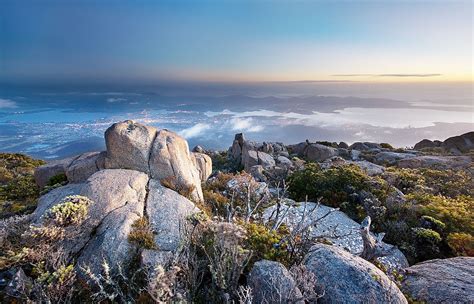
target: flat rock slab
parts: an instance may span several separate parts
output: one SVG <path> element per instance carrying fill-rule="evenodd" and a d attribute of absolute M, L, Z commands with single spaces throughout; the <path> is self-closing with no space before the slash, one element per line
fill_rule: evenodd
<path fill-rule="evenodd" d="M 402 282 L 402 290 L 418 301 L 423 301 L 427 303 L 474 303 L 474 257 L 457 257 L 456 258 L 429 260 L 410 267 L 405 270 L 405 278 Z"/>
<path fill-rule="evenodd" d="M 286 208 L 290 208 L 284 222 L 291 230 L 301 221 L 305 213 L 305 218 L 304 225 L 307 225 L 318 218 L 316 225 L 312 226 L 311 236 L 315 238 L 323 238 L 328 240 L 333 244 L 346 249 L 353 254 L 357 255 L 361 253 L 363 249 L 363 242 L 359 230 L 361 225 L 351 219 L 344 213 L 333 208 L 323 205 L 318 205 L 310 202 L 306 203 L 297 203 L 293 206 L 282 208 L 281 214 L 285 213 Z M 380 258 L 379 261 L 391 268 L 402 269 L 409 266 L 407 260 L 401 251 L 396 248 L 393 248 L 390 255 Z M 276 206 L 268 207 L 264 212 L 264 219 L 268 220 L 273 213 L 276 217 Z M 388 249 L 394 247 L 388 244 L 383 244 Z"/>

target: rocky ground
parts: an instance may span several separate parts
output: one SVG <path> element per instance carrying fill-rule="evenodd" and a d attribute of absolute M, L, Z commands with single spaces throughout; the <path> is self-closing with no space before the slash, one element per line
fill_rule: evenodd
<path fill-rule="evenodd" d="M 46 164 L 30 162 L 37 166 L 27 199 L 13 194 L 19 178 L 32 180 L 32 170 L 21 171 L 5 156 L 1 191 L 2 210 L 8 210 L 0 224 L 0 287 L 2 302 L 74 302 L 163 303 L 174 302 L 256 303 L 405 303 L 414 301 L 432 303 L 474 303 L 473 270 L 474 240 L 473 168 L 474 131 L 442 141 L 423 140 L 412 149 L 396 149 L 387 144 L 360 142 L 352 144 L 308 141 L 293 145 L 250 141 L 238 133 L 228 151 L 208 151 L 199 145 L 190 151 L 186 140 L 170 131 L 127 121 L 112 125 L 105 133 L 106 151 L 90 153 Z M 19 208 L 16 217 L 11 205 L 36 202 L 35 195 L 39 196 L 36 208 Z"/>

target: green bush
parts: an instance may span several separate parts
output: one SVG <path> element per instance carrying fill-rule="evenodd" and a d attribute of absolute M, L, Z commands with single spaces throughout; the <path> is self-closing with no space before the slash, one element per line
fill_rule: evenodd
<path fill-rule="evenodd" d="M 369 185 L 368 183 L 370 179 L 365 172 L 355 165 L 349 165 L 334 167 L 324 170 L 317 164 L 309 162 L 303 170 L 294 172 L 288 179 L 289 193 L 292 198 L 298 201 L 303 201 L 307 198 L 311 201 L 315 201 L 321 198 L 323 203 L 331 206 L 338 207 L 343 202 L 349 201 L 349 195 L 354 192 L 365 190 L 369 190 Z"/>
<path fill-rule="evenodd" d="M 86 197 L 80 196 L 67 196 L 58 204 L 54 206 L 50 209 L 46 215 L 46 219 L 53 221 L 56 225 L 61 226 L 66 226 L 74 224 L 80 224 L 86 217 L 88 213 L 88 208 L 93 202 Z"/>
<path fill-rule="evenodd" d="M 393 146 L 388 143 L 382 143 L 379 145 L 383 148 L 392 150 L 394 149 Z"/>
<path fill-rule="evenodd" d="M 270 230 L 264 225 L 256 223 L 243 224 L 246 231 L 246 241 L 245 248 L 252 251 L 252 262 L 263 259 L 277 261 L 285 265 L 289 265 L 290 261 L 286 243 L 282 241 L 288 232 L 284 227 L 278 231 Z"/>
<path fill-rule="evenodd" d="M 47 186 L 54 186 L 59 184 L 62 185 L 66 184 L 68 182 L 67 177 L 64 173 L 59 173 L 59 174 L 52 176 L 48 181 Z"/>
<path fill-rule="evenodd" d="M 25 155 L 20 154 L 0 153 L 0 218 L 5 218 L 13 215 L 25 213 L 34 209 L 40 193 L 33 177 L 34 169 L 38 166 L 44 164 L 44 161 L 33 159 Z"/>
<path fill-rule="evenodd" d="M 433 230 L 419 227 L 412 229 L 414 236 L 414 244 L 416 251 L 417 259 L 422 260 L 426 260 L 435 258 L 440 256 L 440 249 L 439 247 L 442 239 L 439 233 Z"/>

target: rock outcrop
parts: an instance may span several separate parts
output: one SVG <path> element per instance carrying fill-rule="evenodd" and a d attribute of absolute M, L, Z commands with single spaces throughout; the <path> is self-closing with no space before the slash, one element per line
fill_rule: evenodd
<path fill-rule="evenodd" d="M 417 264 L 406 269 L 404 279 L 402 282 L 402 290 L 409 295 L 413 299 L 417 301 L 436 304 L 441 303 L 474 303 L 474 257 L 455 257 L 457 258 L 441 259 L 427 261 Z"/>
<path fill-rule="evenodd" d="M 67 158 L 65 159 L 52 161 L 48 163 L 37 168 L 34 173 L 35 183 L 41 188 L 45 187 L 48 183 L 50 179 L 54 176 L 61 174 L 65 174 L 67 169 L 71 162 L 77 158 L 77 156 L 75 157 Z"/>
<path fill-rule="evenodd" d="M 161 130 L 130 121 L 125 121 L 114 124 L 106 130 L 105 137 L 107 152 L 97 152 L 85 153 L 75 157 L 49 163 L 38 168 L 35 172 L 35 179 L 40 188 L 44 187 L 48 182 L 50 178 L 58 174 L 65 174 L 70 183 L 82 183 L 97 171 L 105 169 L 128 169 L 147 173 L 151 179 L 161 180 L 167 178 L 173 178 L 179 188 L 191 189 L 191 198 L 196 201 L 203 201 L 203 196 L 201 186 L 201 181 L 206 180 L 212 172 L 212 159 L 205 154 L 197 153 L 190 154 L 186 140 L 177 134 L 167 130 Z"/>
<path fill-rule="evenodd" d="M 360 226 L 358 223 L 351 219 L 344 213 L 333 208 L 324 205 L 308 202 L 297 203 L 287 199 L 285 208 L 284 206 L 279 214 L 286 214 L 284 222 L 288 228 L 293 229 L 298 225 L 311 226 L 311 237 L 316 238 L 325 239 L 335 245 L 346 249 L 352 254 L 357 255 L 361 253 L 363 249 L 363 241 L 359 232 Z M 390 254 L 377 259 L 388 268 L 393 268 L 399 270 L 409 266 L 407 260 L 401 251 L 392 245 L 382 243 L 384 248 Z M 276 212 L 276 205 L 266 209 L 263 216 L 265 220 L 275 220 Z"/>
<path fill-rule="evenodd" d="M 338 150 L 334 148 L 319 144 L 309 144 L 304 151 L 304 156 L 307 160 L 312 161 L 321 162 L 325 160 L 338 155 Z"/>
<path fill-rule="evenodd" d="M 150 168 L 149 164 L 151 149 L 157 134 L 157 130 L 152 127 L 141 125 L 130 120 L 127 121 L 116 123 L 107 129 L 105 133 L 105 138 L 107 150 L 107 156 L 105 160 L 105 167 L 108 169 L 115 169 L 119 168 L 136 170 L 141 172 L 150 173 Z"/>
<path fill-rule="evenodd" d="M 441 146 L 446 150 L 454 154 L 459 155 L 464 153 L 468 153 L 470 150 L 474 149 L 474 132 L 470 132 L 457 136 L 451 137 L 447 139 L 443 142 Z"/>
<path fill-rule="evenodd" d="M 363 259 L 353 255 L 339 247 L 321 244 L 313 246 L 303 262 L 307 269 L 315 275 L 318 283 L 325 293 L 323 297 L 318 300 L 318 303 L 408 303 L 406 299 L 395 283 L 390 280 L 382 271 L 372 264 Z"/>
<path fill-rule="evenodd" d="M 84 153 L 77 158 L 72 161 L 67 167 L 65 172 L 68 182 L 73 183 L 83 182 L 87 180 L 91 175 L 100 170 L 105 169 L 105 160 L 106 152 L 92 152 L 88 153 Z"/>
<path fill-rule="evenodd" d="M 199 211 L 191 201 L 173 190 L 182 190 L 185 185 L 189 191 L 188 195 L 196 201 L 202 201 L 201 179 L 206 180 L 212 170 L 212 161 L 207 155 L 199 153 L 190 154 L 187 141 L 175 133 L 165 130 L 159 130 L 129 121 L 125 121 L 111 126 L 105 133 L 107 152 L 86 153 L 66 160 L 54 162 L 37 169 L 38 184 L 45 185 L 51 176 L 61 173 L 66 174 L 69 184 L 52 190 L 40 198 L 36 209 L 32 216 L 32 224 L 38 227 L 49 224 L 47 216 L 54 206 L 70 199 L 87 201 L 87 215 L 84 220 L 64 229 L 70 232 L 68 239 L 58 241 L 62 256 L 62 262 L 68 263 L 75 259 L 77 268 L 83 275 L 86 265 L 94 275 L 102 273 L 104 260 L 112 268 L 122 265 L 127 265 L 136 253 L 140 253 L 143 259 L 148 265 L 152 261 L 164 263 L 177 248 L 181 240 L 188 216 Z M 134 222 L 145 217 L 156 246 L 155 250 L 140 248 L 128 239 Z M 162 180 L 171 177 L 176 188 L 172 190 L 161 185 Z"/>
<path fill-rule="evenodd" d="M 471 165 L 472 161 L 471 156 L 417 156 L 415 157 L 403 159 L 397 162 L 397 166 L 401 168 L 410 168 L 414 169 L 419 168 L 426 168 L 442 170 L 451 169 L 460 169 L 467 168 Z"/>
<path fill-rule="evenodd" d="M 200 179 L 203 182 L 207 180 L 212 173 L 212 159 L 207 155 L 203 153 L 193 152 L 191 154 L 191 158 L 195 166 L 199 173 Z"/>
<path fill-rule="evenodd" d="M 166 178 L 174 177 L 179 186 L 189 188 L 193 188 L 192 190 L 191 197 L 196 201 L 203 201 L 203 196 L 201 186 L 201 181 L 199 173 L 192 160 L 188 145 L 185 139 L 173 132 L 166 130 L 159 130 L 153 143 L 152 146 L 149 158 L 150 177 L 154 179 L 159 180 Z"/>
<path fill-rule="evenodd" d="M 377 143 L 365 142 L 356 142 L 349 146 L 349 149 L 355 150 L 362 151 L 379 150 L 382 149 L 381 145 Z"/>
<path fill-rule="evenodd" d="M 415 150 L 419 150 L 429 148 L 433 148 L 440 147 L 442 143 L 442 142 L 437 140 L 433 141 L 432 141 L 428 139 L 424 139 L 416 144 L 415 144 L 414 148 Z"/>
<path fill-rule="evenodd" d="M 455 155 L 459 155 L 467 153 L 474 149 L 474 132 L 469 132 L 458 136 L 454 136 L 447 139 L 444 142 L 437 140 L 432 141 L 427 139 L 424 139 L 416 144 L 415 143 L 414 150 L 420 150 L 428 148 L 441 148 L 450 153 Z"/>
<path fill-rule="evenodd" d="M 149 190 L 146 204 L 147 208 L 146 210 L 150 225 L 155 236 L 155 242 L 159 250 L 168 251 L 173 251 L 177 249 L 182 236 L 185 232 L 186 223 L 187 217 L 200 210 L 190 201 L 176 192 L 162 186 L 159 181 L 151 179 L 148 186 Z"/>
<path fill-rule="evenodd" d="M 271 304 L 275 303 L 305 303 L 301 301 L 302 295 L 294 280 L 289 272 L 281 263 L 266 260 L 262 260 L 255 263 L 249 275 L 248 284 L 252 288 L 253 299 L 255 303 L 267 303 Z"/>

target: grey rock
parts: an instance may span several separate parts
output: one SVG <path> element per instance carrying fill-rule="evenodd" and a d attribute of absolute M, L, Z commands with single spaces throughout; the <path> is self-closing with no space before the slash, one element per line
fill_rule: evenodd
<path fill-rule="evenodd" d="M 289 148 L 292 154 L 296 154 L 300 157 L 304 157 L 305 155 L 305 151 L 308 145 L 308 142 L 302 142 L 294 145 L 290 145 Z"/>
<path fill-rule="evenodd" d="M 338 148 L 349 149 L 349 145 L 348 144 L 344 142 L 340 142 L 338 145 Z"/>
<path fill-rule="evenodd" d="M 205 153 L 205 151 L 203 147 L 199 145 L 198 145 L 194 147 L 192 151 L 192 152 L 201 153 Z"/>
<path fill-rule="evenodd" d="M 385 167 L 375 164 L 365 160 L 361 161 L 357 161 L 351 162 L 348 163 L 352 163 L 358 166 L 363 170 L 370 176 L 374 176 L 383 174 L 385 171 Z"/>
<path fill-rule="evenodd" d="M 264 173 L 264 169 L 263 166 L 259 165 L 255 165 L 255 166 L 250 167 L 249 172 L 255 180 L 259 182 L 263 182 L 267 181 L 267 178 Z"/>
<path fill-rule="evenodd" d="M 152 178 L 158 180 L 171 177 L 176 178 L 176 182 L 181 186 L 189 187 L 193 187 L 194 189 L 191 194 L 193 200 L 198 201 L 202 201 L 203 197 L 201 185 L 201 180 L 200 175 L 191 158 L 187 142 L 184 138 L 173 132 L 166 130 L 159 130 L 153 143 L 149 161 L 150 173 Z"/>
<path fill-rule="evenodd" d="M 152 250 L 148 249 L 143 249 L 141 253 L 141 265 L 146 269 L 149 271 L 152 271 L 158 266 L 166 267 L 172 260 L 174 255 L 173 252 L 169 251 Z"/>
<path fill-rule="evenodd" d="M 376 154 L 374 157 L 377 164 L 389 165 L 393 165 L 397 163 L 400 160 L 411 158 L 415 157 L 415 155 L 408 153 L 401 153 L 385 151 L 386 152 L 381 152 Z"/>
<path fill-rule="evenodd" d="M 105 260 L 109 264 L 111 269 L 117 269 L 118 265 L 125 266 L 131 260 L 135 246 L 129 243 L 128 238 L 133 223 L 143 215 L 148 175 L 136 171 L 120 169 L 98 171 L 88 179 L 81 191 L 81 195 L 86 196 L 94 202 L 89 208 L 89 218 L 81 225 L 84 230 L 76 240 L 68 242 L 72 252 L 80 250 L 80 254 L 77 262 L 78 266 L 88 266 L 94 274 L 100 274 L 103 270 L 102 265 Z"/>
<path fill-rule="evenodd" d="M 411 266 L 405 270 L 405 276 L 402 282 L 402 290 L 411 296 L 414 300 L 437 304 L 438 303 L 474 303 L 474 257 L 457 257 L 455 258 L 430 260 Z"/>
<path fill-rule="evenodd" d="M 193 162 L 199 173 L 200 179 L 204 183 L 209 177 L 212 173 L 212 160 L 208 155 L 201 153 L 196 152 L 192 152 L 191 155 L 191 159 Z"/>
<path fill-rule="evenodd" d="M 88 179 L 91 175 L 100 170 L 104 169 L 106 152 L 90 152 L 82 154 L 77 158 L 70 163 L 65 172 L 67 178 L 70 183 L 76 183 L 83 182 Z"/>
<path fill-rule="evenodd" d="M 349 146 L 349 149 L 357 150 L 362 151 L 378 150 L 383 148 L 378 143 L 364 142 L 356 142 Z"/>
<path fill-rule="evenodd" d="M 360 159 L 361 151 L 353 149 L 352 151 L 351 149 L 350 155 L 352 160 L 358 160 Z"/>
<path fill-rule="evenodd" d="M 441 170 L 450 169 L 460 169 L 467 168 L 471 165 L 472 161 L 471 156 L 417 156 L 415 157 L 409 158 L 398 161 L 397 166 L 401 168 L 428 168 Z"/>
<path fill-rule="evenodd" d="M 291 160 L 284 156 L 281 156 L 281 155 L 277 157 L 277 161 L 276 161 L 278 165 L 285 168 L 289 168 L 293 167 L 293 164 Z"/>
<path fill-rule="evenodd" d="M 48 163 L 37 168 L 34 173 L 35 183 L 41 188 L 47 185 L 51 177 L 60 174 L 66 174 L 66 169 L 77 156 L 70 158 L 59 160 L 48 162 Z"/>
<path fill-rule="evenodd" d="M 284 223 L 291 230 L 301 222 L 303 218 L 305 219 L 302 224 L 306 226 L 312 223 L 310 236 L 313 238 L 323 238 L 335 245 L 349 250 L 352 254 L 357 255 L 361 253 L 363 249 L 363 241 L 359 231 L 360 227 L 358 223 L 351 219 L 344 213 L 327 206 L 310 202 L 292 203 L 288 201 L 279 213 L 283 214 L 287 213 Z M 383 246 L 390 254 L 377 259 L 386 267 L 399 270 L 408 267 L 408 262 L 402 252 L 393 246 L 382 242 Z M 276 217 L 276 205 L 267 208 L 264 212 L 263 217 L 265 221 L 269 221 L 271 216 Z"/>
<path fill-rule="evenodd" d="M 262 152 L 258 151 L 257 156 L 258 154 L 258 164 L 263 166 L 265 168 L 270 168 L 275 166 L 275 161 L 271 155 L 264 152 Z"/>
<path fill-rule="evenodd" d="M 474 149 L 474 132 L 470 132 L 457 136 L 451 137 L 447 139 L 442 143 L 442 147 L 454 154 L 461 155 L 459 154 L 468 153 L 470 150 Z"/>
<path fill-rule="evenodd" d="M 149 158 L 152 145 L 157 133 L 155 128 L 143 125 L 130 120 L 122 122 L 116 123 L 107 129 L 105 133 L 105 138 L 107 149 L 107 156 L 105 160 L 105 168 L 110 169 L 130 169 L 139 171 L 149 173 Z"/>
<path fill-rule="evenodd" d="M 245 153 L 242 154 L 242 163 L 244 167 L 244 168 L 247 172 L 249 168 L 253 166 L 258 165 L 258 152 L 253 150 L 245 150 Z"/>
<path fill-rule="evenodd" d="M 29 291 L 32 287 L 32 280 L 24 273 L 23 269 L 19 267 L 20 268 L 16 268 L 9 270 L 12 272 L 12 276 L 8 283 L 5 287 L 4 291 L 4 295 L 9 295 L 7 296 L 18 298 L 22 298 L 24 295 L 29 293 Z M 2 299 L 6 301 L 3 303 L 15 303 L 15 301 L 10 302 L 6 299 Z"/>
<path fill-rule="evenodd" d="M 172 251 L 176 250 L 179 246 L 184 229 L 187 222 L 187 217 L 200 211 L 191 201 L 174 191 L 162 186 L 159 181 L 151 179 L 148 186 L 149 190 L 146 204 L 147 208 L 147 213 L 150 225 L 155 235 L 155 241 L 159 250 Z"/>
<path fill-rule="evenodd" d="M 406 303 L 408 302 L 395 283 L 390 280 L 382 271 L 372 264 L 361 258 L 353 255 L 340 247 L 321 244 L 317 244 L 313 246 L 303 262 L 307 269 L 315 275 L 318 283 L 325 292 L 325 295 L 317 302 L 324 303 Z"/>
<path fill-rule="evenodd" d="M 414 149 L 417 150 L 428 148 L 432 148 L 439 147 L 441 143 L 442 142 L 437 141 L 433 141 L 426 139 L 424 139 L 416 144 L 415 143 Z"/>
<path fill-rule="evenodd" d="M 268 304 L 277 303 L 304 303 L 297 300 L 302 298 L 302 295 L 290 273 L 281 263 L 267 260 L 262 260 L 255 263 L 249 275 L 248 284 L 252 288 L 253 299 L 255 303 L 270 303 Z"/>
<path fill-rule="evenodd" d="M 337 149 L 319 144 L 309 144 L 305 150 L 305 156 L 307 160 L 312 161 L 321 162 L 327 159 L 338 155 L 338 153 Z"/>

